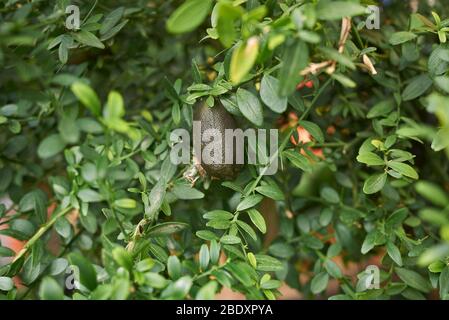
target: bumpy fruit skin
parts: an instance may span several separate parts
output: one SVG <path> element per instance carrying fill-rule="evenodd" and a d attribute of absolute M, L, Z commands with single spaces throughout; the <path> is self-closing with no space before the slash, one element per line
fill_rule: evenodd
<path fill-rule="evenodd" d="M 235 155 L 235 149 L 231 151 L 230 146 L 226 146 L 225 141 L 225 129 L 237 129 L 238 127 L 236 122 L 232 115 L 226 111 L 222 104 L 218 101 L 215 101 L 215 105 L 212 108 L 206 105 L 205 101 L 200 101 L 195 105 L 194 118 L 195 121 L 201 121 L 201 137 L 205 131 L 209 129 L 217 129 L 222 135 L 218 137 L 214 135 L 214 142 L 221 138 L 223 161 L 224 163 L 224 156 L 228 151 Z M 242 165 L 235 164 L 234 160 L 234 164 L 207 164 L 201 161 L 201 166 L 211 177 L 226 180 L 231 180 L 235 179 L 242 167 Z M 208 143 L 203 141 L 201 144 L 202 151 Z M 196 155 L 197 159 L 200 157 Z"/>

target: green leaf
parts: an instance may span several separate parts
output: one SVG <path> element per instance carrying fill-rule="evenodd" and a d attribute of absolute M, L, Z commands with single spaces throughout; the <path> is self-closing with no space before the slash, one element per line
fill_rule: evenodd
<path fill-rule="evenodd" d="M 209 241 L 213 240 L 217 240 L 218 238 L 214 233 L 208 230 L 201 230 L 196 232 L 197 237 L 198 237 L 204 240 Z"/>
<path fill-rule="evenodd" d="M 440 261 L 435 261 L 428 266 L 428 270 L 433 273 L 438 273 L 442 272 L 446 265 L 444 262 Z"/>
<path fill-rule="evenodd" d="M 47 196 L 42 190 L 38 189 L 39 190 L 34 190 L 30 192 L 23 196 L 19 203 L 19 208 L 21 212 L 27 212 L 33 210 L 38 218 L 38 221 L 42 224 L 47 221 L 47 211 L 48 201 Z"/>
<path fill-rule="evenodd" d="M 131 209 L 136 208 L 137 204 L 137 203 L 134 199 L 124 198 L 123 199 L 119 199 L 114 201 L 114 205 L 120 208 L 127 209 Z"/>
<path fill-rule="evenodd" d="M 100 30 L 100 34 L 103 35 L 107 33 L 109 31 L 119 22 L 123 15 L 125 10 L 124 7 L 120 7 L 114 10 L 106 16 L 103 22 Z"/>
<path fill-rule="evenodd" d="M 284 194 L 280 188 L 275 184 L 268 184 L 257 187 L 255 190 L 265 196 L 277 201 L 281 201 L 286 199 L 285 198 Z"/>
<path fill-rule="evenodd" d="M 424 208 L 419 211 L 419 217 L 423 220 L 432 224 L 439 226 L 443 226 L 447 224 L 449 224 L 449 220 L 446 216 L 441 210 L 432 208 Z"/>
<path fill-rule="evenodd" d="M 169 235 L 174 233 L 179 232 L 189 227 L 189 225 L 185 223 L 179 222 L 167 222 L 165 223 L 160 223 L 148 229 L 147 233 L 149 237 L 156 237 Z"/>
<path fill-rule="evenodd" d="M 409 286 L 425 293 L 429 292 L 431 289 L 431 287 L 428 281 L 422 276 L 416 272 L 414 271 L 403 268 L 395 268 L 395 271 L 401 280 Z"/>
<path fill-rule="evenodd" d="M 411 32 L 403 31 L 393 33 L 389 40 L 390 44 L 393 45 L 398 45 L 407 42 L 416 38 L 418 36 L 417 35 Z"/>
<path fill-rule="evenodd" d="M 329 275 L 325 272 L 321 272 L 314 277 L 311 282 L 311 289 L 312 293 L 316 294 L 320 293 L 326 289 L 328 284 L 329 279 Z"/>
<path fill-rule="evenodd" d="M 89 189 L 85 188 L 87 189 L 83 189 L 78 192 L 78 197 L 84 202 L 88 202 L 86 203 L 93 202 L 100 202 L 104 200 L 103 196 L 96 191 Z"/>
<path fill-rule="evenodd" d="M 103 132 L 103 127 L 95 120 L 91 118 L 81 118 L 76 121 L 78 127 L 83 131 L 88 133 L 97 134 Z"/>
<path fill-rule="evenodd" d="M 242 211 L 246 210 L 255 206 L 263 200 L 263 196 L 259 195 L 255 194 L 257 195 L 252 195 L 248 196 L 241 201 L 237 207 L 237 211 Z"/>
<path fill-rule="evenodd" d="M 214 211 L 210 211 L 203 215 L 203 218 L 210 220 L 216 219 L 217 220 L 229 220 L 233 218 L 234 216 L 233 214 L 227 211 L 221 210 L 212 210 Z"/>
<path fill-rule="evenodd" d="M 342 250 L 342 246 L 338 243 L 334 243 L 329 247 L 327 252 L 326 255 L 328 258 L 332 258 L 338 255 L 339 255 Z"/>
<path fill-rule="evenodd" d="M 337 192 L 332 188 L 328 187 L 325 187 L 321 189 L 320 194 L 321 198 L 322 198 L 326 201 L 333 204 L 337 204 L 340 203 L 340 198 Z"/>
<path fill-rule="evenodd" d="M 255 282 L 251 277 L 251 276 L 253 269 L 247 264 L 242 262 L 238 262 L 236 263 L 232 263 L 228 264 L 225 268 L 239 281 L 246 287 L 248 287 L 253 286 Z"/>
<path fill-rule="evenodd" d="M 257 271 L 270 272 L 280 271 L 284 270 L 284 266 L 282 262 L 281 262 L 277 259 L 270 256 L 261 254 L 256 254 L 258 255 L 255 255 L 257 262 Z"/>
<path fill-rule="evenodd" d="M 213 219 L 208 222 L 207 222 L 206 226 L 216 229 L 220 230 L 224 230 L 229 228 L 231 224 L 231 223 L 229 220 Z"/>
<path fill-rule="evenodd" d="M 91 87 L 81 82 L 75 82 L 71 87 L 72 91 L 85 107 L 89 109 L 94 115 L 98 116 L 100 115 L 101 105 L 100 101 L 98 97 Z"/>
<path fill-rule="evenodd" d="M 444 259 L 448 256 L 449 256 L 449 244 L 447 243 L 440 243 L 442 244 L 435 245 L 431 247 L 426 249 L 420 256 L 418 260 L 418 265 L 421 266 L 428 266 L 434 263 Z"/>
<path fill-rule="evenodd" d="M 258 55 L 259 47 L 259 41 L 257 37 L 252 37 L 244 43 L 239 43 L 234 50 L 232 54 L 230 68 L 230 78 L 231 82 L 235 85 L 239 84 L 251 70 L 255 63 Z"/>
<path fill-rule="evenodd" d="M 68 257 L 68 259 L 72 265 L 78 267 L 79 271 L 79 279 L 80 283 L 90 290 L 93 291 L 97 286 L 97 274 L 94 268 L 88 259 L 78 253 L 71 253 Z"/>
<path fill-rule="evenodd" d="M 404 101 L 409 101 L 417 98 L 424 94 L 430 87 L 431 86 L 433 82 L 431 78 L 426 74 L 423 74 L 414 78 L 413 78 L 407 86 L 402 93 L 402 97 Z"/>
<path fill-rule="evenodd" d="M 263 102 L 266 105 L 273 111 L 277 113 L 283 113 L 287 108 L 288 98 L 279 96 L 279 80 L 270 75 L 266 74 L 262 78 L 260 90 L 260 95 Z"/>
<path fill-rule="evenodd" d="M 159 274 L 152 272 L 147 272 L 145 275 L 145 279 L 148 284 L 152 287 L 158 289 L 162 289 L 166 287 L 168 282 L 164 277 Z"/>
<path fill-rule="evenodd" d="M 54 48 L 60 44 L 65 35 L 60 35 L 56 37 L 52 40 L 50 42 L 47 48 L 47 50 L 50 50 Z"/>
<path fill-rule="evenodd" d="M 290 96 L 296 89 L 297 84 L 302 80 L 303 80 L 303 76 L 300 75 L 300 72 L 307 67 L 309 58 L 309 50 L 307 44 L 301 41 L 295 41 L 286 48 L 283 57 L 282 61 L 281 69 L 279 73 L 279 96 L 284 97 Z"/>
<path fill-rule="evenodd" d="M 68 266 L 68 262 L 66 259 L 62 258 L 58 258 L 52 261 L 50 268 L 50 274 L 53 276 L 59 275 L 66 271 Z"/>
<path fill-rule="evenodd" d="M 223 105 L 226 110 L 230 113 L 238 117 L 240 117 L 243 115 L 242 114 L 239 109 L 237 103 L 237 99 L 235 95 L 231 95 L 227 97 L 220 96 L 220 101 Z"/>
<path fill-rule="evenodd" d="M 367 164 L 369 166 L 385 166 L 385 161 L 376 154 L 372 152 L 365 152 L 363 153 L 358 155 L 357 157 L 357 161 L 361 163 Z"/>
<path fill-rule="evenodd" d="M 440 89 L 444 91 L 448 94 L 449 94 L 449 77 L 447 76 L 437 76 L 439 77 L 435 77 L 434 81 Z"/>
<path fill-rule="evenodd" d="M 196 295 L 196 300 L 214 300 L 217 292 L 218 285 L 216 281 L 212 281 L 207 283 L 199 289 L 197 294 Z"/>
<path fill-rule="evenodd" d="M 287 243 L 277 242 L 278 243 L 273 243 L 269 248 L 268 250 L 271 255 L 275 256 L 280 258 L 287 259 L 291 258 L 293 256 L 295 252 L 293 247 Z"/>
<path fill-rule="evenodd" d="M 373 230 L 368 233 L 365 238 L 361 248 L 361 253 L 364 254 L 368 253 L 371 249 L 373 249 L 376 244 L 377 231 L 375 230 Z"/>
<path fill-rule="evenodd" d="M 439 277 L 439 279 L 440 291 L 439 289 L 440 298 L 444 299 L 445 297 L 449 292 L 449 268 L 447 265 L 442 271 Z"/>
<path fill-rule="evenodd" d="M 129 22 L 129 20 L 125 20 L 116 25 L 108 31 L 103 35 L 102 35 L 100 40 L 102 41 L 106 41 L 110 39 L 120 32 L 125 25 Z"/>
<path fill-rule="evenodd" d="M 279 288 L 282 284 L 279 280 L 268 280 L 260 284 L 260 286 L 262 289 L 271 290 Z"/>
<path fill-rule="evenodd" d="M 164 197 L 165 199 L 166 189 L 166 184 L 165 179 L 160 179 L 152 189 L 148 197 L 150 202 L 150 206 L 145 211 L 146 216 L 150 218 L 153 218 L 159 211 L 163 203 Z"/>
<path fill-rule="evenodd" d="M 406 208 L 401 208 L 392 213 L 388 218 L 385 224 L 386 228 L 394 228 L 401 224 L 407 217 L 408 215 L 408 209 Z"/>
<path fill-rule="evenodd" d="M 387 251 L 387 252 L 390 257 L 397 265 L 402 266 L 402 259 L 400 251 L 394 243 L 390 241 L 388 241 L 386 245 Z"/>
<path fill-rule="evenodd" d="M 193 282 L 190 276 L 183 276 L 170 285 L 162 292 L 161 297 L 163 299 L 172 299 L 177 300 L 185 298 L 189 292 L 191 287 L 192 287 Z"/>
<path fill-rule="evenodd" d="M 444 208 L 449 205 L 449 197 L 447 193 L 439 186 L 429 181 L 418 181 L 415 185 L 415 189 L 422 197 L 436 205 Z"/>
<path fill-rule="evenodd" d="M 84 30 L 80 30 L 79 32 L 75 33 L 73 33 L 73 37 L 79 42 L 84 45 L 101 49 L 105 48 L 104 44 L 92 33 Z"/>
<path fill-rule="evenodd" d="M 449 148 L 449 125 L 445 127 L 441 128 L 437 133 L 434 138 L 431 146 L 432 150 L 437 151 L 437 152 L 447 148 L 448 150 Z"/>
<path fill-rule="evenodd" d="M 439 39 L 441 43 L 446 43 L 447 41 L 447 36 L 445 31 L 441 30 L 439 30 L 438 33 Z"/>
<path fill-rule="evenodd" d="M 413 179 L 419 179 L 418 173 L 417 173 L 413 167 L 404 163 L 392 161 L 387 162 L 388 166 L 399 173 L 404 176 L 409 177 Z"/>
<path fill-rule="evenodd" d="M 363 187 L 363 192 L 366 194 L 373 194 L 378 192 L 378 191 L 382 190 L 387 180 L 387 174 L 385 173 L 379 173 L 381 174 L 377 174 L 373 175 L 366 180 Z"/>
<path fill-rule="evenodd" d="M 7 257 L 13 257 L 17 254 L 12 249 L 5 247 L 0 246 L 0 258 Z"/>
<path fill-rule="evenodd" d="M 339 82 L 344 86 L 348 88 L 353 88 L 357 87 L 357 83 L 348 77 L 338 73 L 335 73 L 330 76 L 335 79 Z"/>
<path fill-rule="evenodd" d="M 266 224 L 264 219 L 262 215 L 255 209 L 251 209 L 247 211 L 247 212 L 253 224 L 264 234 L 266 233 Z"/>
<path fill-rule="evenodd" d="M 301 126 L 309 132 L 312 136 L 315 139 L 320 143 L 324 143 L 324 135 L 320 127 L 314 123 L 309 121 L 302 120 L 300 121 L 299 122 L 300 127 Z"/>
<path fill-rule="evenodd" d="M 236 94 L 237 100 L 237 104 L 240 111 L 244 116 L 246 118 L 251 122 L 257 126 L 261 126 L 263 123 L 263 112 L 262 107 L 257 97 L 251 92 L 241 88 L 239 88 Z"/>
<path fill-rule="evenodd" d="M 369 111 L 367 115 L 367 119 L 372 119 L 378 117 L 384 117 L 386 116 L 393 110 L 394 106 L 394 101 L 392 100 L 383 100 L 374 105 Z"/>
<path fill-rule="evenodd" d="M 149 250 L 152 255 L 160 261 L 164 263 L 168 260 L 168 254 L 167 254 L 165 249 L 158 245 L 151 243 L 149 246 Z"/>
<path fill-rule="evenodd" d="M 215 240 L 212 240 L 210 243 L 210 259 L 212 264 L 217 264 L 219 260 L 220 256 L 221 248 L 220 244 Z"/>
<path fill-rule="evenodd" d="M 106 120 L 116 119 L 121 118 L 124 116 L 125 112 L 124 106 L 124 102 L 122 97 L 121 94 L 115 91 L 111 91 L 108 96 L 108 100 L 103 112 L 103 115 Z"/>
<path fill-rule="evenodd" d="M 246 223 L 240 220 L 237 220 L 236 222 L 239 227 L 244 231 L 255 241 L 257 241 L 257 236 L 254 230 Z"/>
<path fill-rule="evenodd" d="M 428 68 L 429 72 L 432 76 L 445 74 L 444 73 L 447 71 L 449 59 L 449 50 L 442 45 L 441 45 L 437 47 L 436 47 L 430 55 L 428 61 Z"/>
<path fill-rule="evenodd" d="M 42 300 L 63 300 L 64 298 L 64 293 L 62 289 L 59 285 L 54 279 L 49 277 L 45 277 L 42 281 L 39 288 L 39 295 Z"/>
<path fill-rule="evenodd" d="M 204 219 L 213 220 L 213 219 L 220 220 L 230 220 L 235 217 L 234 216 L 233 214 L 227 211 L 223 210 L 213 210 L 204 214 L 203 217 Z"/>
<path fill-rule="evenodd" d="M 209 13 L 212 4 L 212 0 L 188 0 L 185 2 L 173 12 L 167 21 L 167 30 L 172 33 L 177 34 L 184 33 L 192 31 L 198 27 L 205 19 Z"/>
<path fill-rule="evenodd" d="M 49 158 L 54 156 L 61 152 L 64 149 L 66 145 L 65 141 L 63 140 L 59 134 L 52 134 L 41 141 L 38 147 L 37 152 L 39 157 L 43 159 Z"/>
<path fill-rule="evenodd" d="M 332 221 L 333 215 L 333 211 L 329 208 L 323 208 L 320 214 L 319 221 L 320 225 L 323 226 L 327 226 Z"/>
<path fill-rule="evenodd" d="M 224 244 L 237 244 L 241 242 L 241 239 L 238 237 L 231 235 L 223 235 L 225 236 L 221 237 L 220 242 L 222 242 Z"/>
<path fill-rule="evenodd" d="M 319 1 L 316 10 L 316 14 L 317 18 L 324 20 L 337 20 L 341 19 L 345 17 L 349 17 L 363 14 L 366 12 L 366 8 L 358 3 L 346 1 Z"/>
<path fill-rule="evenodd" d="M 248 252 L 247 256 L 248 260 L 248 261 L 251 265 L 253 268 L 257 268 L 257 260 L 255 256 L 252 252 Z"/>
<path fill-rule="evenodd" d="M 204 193 L 196 189 L 191 187 L 190 185 L 180 184 L 175 184 L 172 191 L 178 199 L 185 200 L 189 200 L 200 199 L 204 198 Z"/>
<path fill-rule="evenodd" d="M 124 248 L 120 246 L 118 246 L 112 250 L 112 255 L 115 261 L 122 267 L 131 272 L 133 268 L 133 259 L 129 252 Z"/>
<path fill-rule="evenodd" d="M 331 276 L 334 278 L 338 279 L 342 277 L 342 274 L 340 269 L 337 264 L 333 261 L 329 259 L 327 259 L 324 264 L 324 266 L 326 270 L 329 274 Z"/>
<path fill-rule="evenodd" d="M 356 67 L 353 61 L 347 56 L 341 53 L 337 50 L 332 48 L 324 47 L 320 47 L 320 51 L 328 58 L 337 62 L 337 63 L 342 65 L 352 70 L 356 70 Z"/>
<path fill-rule="evenodd" d="M 66 143 L 70 143 L 73 144 L 78 142 L 80 135 L 80 131 L 77 125 L 77 122 L 72 118 L 67 116 L 63 116 L 58 125 L 58 129 L 60 133 L 61 137 Z"/>
<path fill-rule="evenodd" d="M 14 287 L 14 283 L 12 279 L 8 277 L 0 277 L 0 291 L 9 291 L 13 289 Z"/>
<path fill-rule="evenodd" d="M 283 155 L 287 157 L 294 166 L 306 172 L 311 172 L 312 170 L 312 166 L 309 161 L 306 157 L 295 150 L 287 150 L 283 152 Z"/>
<path fill-rule="evenodd" d="M 66 64 L 68 60 L 68 56 L 69 48 L 73 43 L 73 39 L 72 37 L 68 35 L 64 35 L 62 38 L 61 42 L 58 49 L 58 57 L 60 61 L 62 64 Z"/>
<path fill-rule="evenodd" d="M 182 267 L 178 257 L 173 255 L 167 259 L 167 271 L 170 277 L 170 278 L 175 280 L 181 277 L 181 273 Z"/>
<path fill-rule="evenodd" d="M 240 6 L 235 6 L 230 3 L 220 1 L 217 5 L 216 10 L 215 9 L 217 18 L 216 22 L 216 30 L 218 34 L 220 42 L 227 48 L 232 46 L 237 36 L 235 25 L 236 20 L 242 15 L 243 11 Z"/>
<path fill-rule="evenodd" d="M 200 249 L 199 256 L 199 262 L 200 268 L 202 271 L 206 270 L 209 264 L 210 260 L 209 248 L 208 247 L 206 244 L 203 244 Z"/>
<path fill-rule="evenodd" d="M 70 224 L 65 217 L 61 217 L 56 221 L 55 225 L 55 229 L 60 236 L 66 239 L 69 238 L 72 232 L 72 229 Z"/>

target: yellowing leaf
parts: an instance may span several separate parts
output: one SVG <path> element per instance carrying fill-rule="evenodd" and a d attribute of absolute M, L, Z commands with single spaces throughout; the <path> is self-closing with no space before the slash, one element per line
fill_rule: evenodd
<path fill-rule="evenodd" d="M 234 49 L 231 60 L 230 69 L 230 78 L 231 82 L 235 85 L 241 82 L 253 67 L 258 55 L 259 47 L 259 39 L 256 37 L 252 37 L 245 43 L 241 43 Z"/>

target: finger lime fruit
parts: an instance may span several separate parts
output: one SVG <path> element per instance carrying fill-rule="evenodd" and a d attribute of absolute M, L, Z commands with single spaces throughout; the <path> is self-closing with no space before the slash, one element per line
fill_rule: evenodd
<path fill-rule="evenodd" d="M 225 143 L 225 130 L 230 129 L 234 130 L 238 128 L 237 124 L 234 118 L 223 106 L 219 101 L 215 101 L 214 107 L 210 107 L 203 101 L 197 103 L 195 107 L 194 118 L 195 121 L 200 121 L 201 125 L 201 138 L 207 129 L 217 129 L 213 132 L 217 133 L 212 135 L 211 140 L 216 141 L 221 141 L 222 151 L 222 162 L 209 164 L 201 160 L 201 165 L 210 177 L 226 180 L 234 180 L 243 166 L 240 164 L 236 164 L 235 157 L 235 143 L 231 145 Z M 230 164 L 225 163 L 225 154 L 232 154 L 234 161 Z M 208 143 L 201 140 L 201 150 L 203 150 Z M 194 155 L 198 158 L 202 155 Z"/>

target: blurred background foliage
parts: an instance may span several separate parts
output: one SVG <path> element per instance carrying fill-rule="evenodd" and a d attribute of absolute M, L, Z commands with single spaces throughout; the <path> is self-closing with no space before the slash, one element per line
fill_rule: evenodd
<path fill-rule="evenodd" d="M 296 290 L 295 297 L 344 299 L 449 298 L 449 166 L 449 83 L 448 8 L 443 1 L 304 1 L 244 0 L 132 1 L 4 0 L 0 5 L 0 196 L 0 297 L 8 299 L 30 298 L 53 299 L 211 299 L 225 287 L 253 299 L 278 299 L 288 286 Z M 247 165 L 235 181 L 220 181 L 199 175 L 194 164 L 176 167 L 169 162 L 170 132 L 176 128 L 190 129 L 197 100 L 215 107 L 220 102 L 242 127 L 280 128 L 282 168 L 276 176 L 260 176 L 256 166 Z M 380 5 L 380 30 L 366 28 L 366 5 Z M 80 7 L 80 31 L 66 28 L 69 4 Z M 373 280 L 363 270 L 369 264 L 380 267 L 380 288 L 367 290 L 366 284 Z"/>

